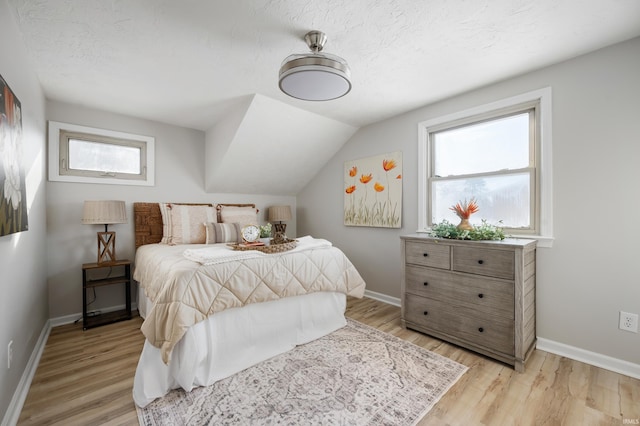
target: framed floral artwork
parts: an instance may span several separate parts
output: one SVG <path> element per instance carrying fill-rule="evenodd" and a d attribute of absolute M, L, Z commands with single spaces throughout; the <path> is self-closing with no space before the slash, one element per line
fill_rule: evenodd
<path fill-rule="evenodd" d="M 28 218 L 26 202 L 25 174 L 22 162 L 22 117 L 21 104 L 2 76 L 0 76 L 0 236 L 28 230 Z"/>
<path fill-rule="evenodd" d="M 344 162 L 344 224 L 348 226 L 362 226 L 396 228 L 401 228 L 402 206 L 402 153 L 401 151 Z"/>

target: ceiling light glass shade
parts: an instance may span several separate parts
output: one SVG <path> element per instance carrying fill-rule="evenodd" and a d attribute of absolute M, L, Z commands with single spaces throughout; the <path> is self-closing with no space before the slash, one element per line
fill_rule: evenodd
<path fill-rule="evenodd" d="M 345 60 L 334 55 L 319 53 L 311 53 L 306 55 L 302 54 L 291 55 L 285 59 L 280 69 L 279 85 L 281 90 L 288 95 L 298 99 L 314 101 L 324 101 L 339 98 L 345 95 L 351 90 L 350 70 Z"/>
<path fill-rule="evenodd" d="M 320 52 L 326 40 L 326 35 L 318 31 L 311 31 L 304 37 L 312 52 L 305 54 L 296 54 L 288 56 L 282 63 L 279 74 L 279 87 L 286 94 L 297 99 L 313 101 L 324 101 L 339 98 L 347 94 L 351 90 L 350 71 L 348 64 L 345 60 L 335 55 Z"/>

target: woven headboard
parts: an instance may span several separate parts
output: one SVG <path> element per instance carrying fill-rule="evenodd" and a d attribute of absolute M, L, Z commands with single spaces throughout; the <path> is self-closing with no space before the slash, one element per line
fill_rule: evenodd
<path fill-rule="evenodd" d="M 163 227 L 162 216 L 160 210 L 159 203 L 133 202 L 134 214 L 135 244 L 136 249 L 142 245 L 158 243 L 161 241 L 163 234 Z M 255 208 L 255 204 L 217 204 L 217 221 L 221 222 L 220 210 L 222 206 L 251 207 Z M 211 203 L 175 203 L 186 205 L 205 205 L 214 206 Z"/>

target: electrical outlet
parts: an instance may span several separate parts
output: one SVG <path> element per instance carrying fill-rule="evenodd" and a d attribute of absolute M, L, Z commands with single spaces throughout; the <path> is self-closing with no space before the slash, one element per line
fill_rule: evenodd
<path fill-rule="evenodd" d="M 12 360 L 13 356 L 13 341 L 11 341 L 8 343 L 7 350 L 7 368 L 10 369 L 11 367 Z"/>
<path fill-rule="evenodd" d="M 638 332 L 638 314 L 629 313 L 622 311 L 620 311 L 619 329 L 623 330 L 628 331 L 636 333 Z"/>

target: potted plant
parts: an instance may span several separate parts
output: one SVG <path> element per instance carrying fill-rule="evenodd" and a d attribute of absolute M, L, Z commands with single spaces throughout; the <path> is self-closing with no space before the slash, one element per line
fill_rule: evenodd
<path fill-rule="evenodd" d="M 469 223 L 469 217 L 480 210 L 474 198 L 468 201 L 460 202 L 450 208 L 461 220 L 460 224 L 456 225 L 451 223 L 445 219 L 441 222 L 432 226 L 429 234 L 434 237 L 451 239 L 472 240 L 503 240 L 505 237 L 502 227 L 490 224 L 486 220 L 482 219 L 480 225 L 473 225 Z"/>
<path fill-rule="evenodd" d="M 267 223 L 266 225 L 259 226 L 260 232 L 260 240 L 267 246 L 270 242 L 270 238 L 272 237 L 272 227 L 271 223 Z"/>

